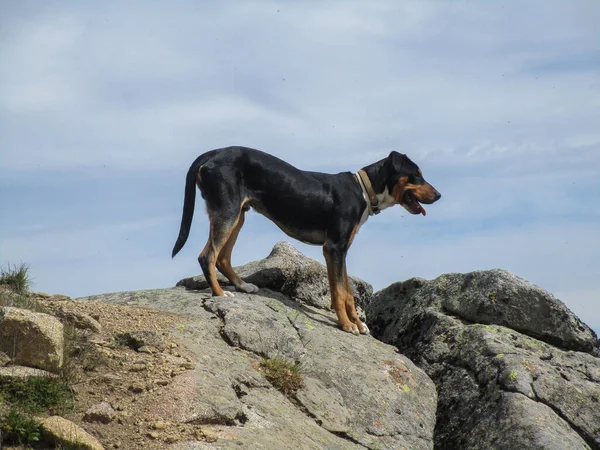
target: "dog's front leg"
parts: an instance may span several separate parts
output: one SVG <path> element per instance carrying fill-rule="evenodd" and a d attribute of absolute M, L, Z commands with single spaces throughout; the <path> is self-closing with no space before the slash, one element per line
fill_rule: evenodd
<path fill-rule="evenodd" d="M 328 276 L 332 306 L 336 313 L 340 326 L 344 331 L 356 334 L 360 333 L 359 327 L 348 318 L 347 309 L 347 294 L 344 277 L 345 271 L 345 259 L 346 253 L 345 246 L 327 241 L 323 247 L 323 252 L 327 267 Z"/>
<path fill-rule="evenodd" d="M 359 332 L 362 334 L 369 334 L 369 330 L 366 324 L 362 323 L 358 316 L 355 305 L 355 301 L 350 285 L 345 263 L 344 264 L 344 285 L 346 293 L 346 301 L 345 306 L 347 315 L 350 321 L 354 323 L 358 328 Z"/>

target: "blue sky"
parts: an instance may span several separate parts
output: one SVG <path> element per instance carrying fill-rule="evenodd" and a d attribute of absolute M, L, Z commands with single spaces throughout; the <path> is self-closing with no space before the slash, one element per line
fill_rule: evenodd
<path fill-rule="evenodd" d="M 350 272 L 372 283 L 376 289 L 413 276 L 431 278 L 446 272 L 503 267 L 553 292 L 593 328 L 600 330 L 600 29 L 600 3 L 596 1 L 411 2 L 387 1 L 275 2 L 114 1 L 98 2 L 0 2 L 0 262 L 29 262 L 36 290 L 78 296 L 107 292 L 172 286 L 182 277 L 200 273 L 196 259 L 207 238 L 207 220 L 199 200 L 190 240 L 174 261 L 169 256 L 179 228 L 185 172 L 198 154 L 226 145 L 244 145 L 266 150 L 302 168 L 330 172 L 356 170 L 396 150 L 409 155 L 443 196 L 440 202 L 427 208 L 428 216 L 410 216 L 398 207 L 370 219 L 358 235 L 347 258 Z M 234 265 L 265 257 L 277 241 L 289 239 L 266 219 L 250 213 L 233 254 Z M 322 262 L 321 248 L 294 243 L 302 251 Z"/>

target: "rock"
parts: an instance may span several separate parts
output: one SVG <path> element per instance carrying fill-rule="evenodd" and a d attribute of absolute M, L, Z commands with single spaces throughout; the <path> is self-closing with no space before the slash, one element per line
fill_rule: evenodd
<path fill-rule="evenodd" d="M 415 295 L 429 306 L 439 310 L 443 309 L 463 319 L 476 323 L 502 325 L 520 332 L 565 349 L 581 351 L 597 354 L 599 344 L 596 334 L 561 302 L 548 292 L 505 270 L 494 269 L 487 271 L 477 271 L 465 274 L 454 273 L 445 274 L 430 282 L 420 279 L 414 279 L 401 283 L 395 283 L 384 291 L 386 296 L 397 294 L 408 295 L 409 291 L 417 288 Z"/>
<path fill-rule="evenodd" d="M 305 385 L 297 394 L 297 400 L 312 414 L 322 427 L 331 432 L 346 433 L 349 431 L 348 425 L 351 414 L 344 406 L 344 402 L 340 393 L 334 388 L 328 389 L 317 379 L 310 377 L 306 377 L 304 381 Z"/>
<path fill-rule="evenodd" d="M 130 367 L 129 371 L 134 372 L 139 372 L 146 371 L 148 368 L 148 364 L 143 362 L 136 362 Z"/>
<path fill-rule="evenodd" d="M 336 449 L 432 449 L 437 394 L 432 381 L 408 359 L 398 353 L 394 347 L 381 343 L 369 336 L 356 336 L 339 331 L 335 313 L 297 302 L 280 293 L 265 288 L 257 294 L 238 293 L 234 298 L 213 298 L 208 294 L 180 288 L 109 294 L 93 297 L 94 301 L 124 303 L 156 308 L 187 315 L 191 320 L 183 326 L 174 328 L 173 334 L 195 357 L 195 367 L 173 378 L 169 385 L 161 388 L 162 398 L 174 398 L 170 402 L 158 401 L 148 407 L 148 414 L 164 421 L 214 426 L 219 448 Z M 261 373 L 260 364 L 263 357 L 298 362 L 307 387 L 298 391 L 292 401 L 272 386 Z M 200 444 L 182 441 L 175 448 L 196 448 Z"/>
<path fill-rule="evenodd" d="M 94 405 L 87 410 L 83 418 L 86 422 L 97 422 L 106 424 L 109 423 L 116 418 L 117 413 L 108 402 L 103 402 L 98 404 Z"/>
<path fill-rule="evenodd" d="M 1 351 L 0 352 L 0 367 L 3 367 L 7 365 L 11 362 L 11 358 L 5 353 Z"/>
<path fill-rule="evenodd" d="M 136 393 L 140 393 L 145 391 L 146 389 L 146 385 L 143 383 L 137 382 L 135 382 L 131 384 L 129 389 L 133 392 Z"/>
<path fill-rule="evenodd" d="M 218 440 L 218 436 L 212 432 L 208 430 L 206 430 L 202 432 L 203 436 L 202 436 L 205 441 L 209 443 L 213 443 L 217 441 Z"/>
<path fill-rule="evenodd" d="M 164 338 L 157 332 L 149 330 L 140 330 L 131 332 L 121 333 L 118 337 L 120 341 L 125 341 L 129 347 L 139 352 L 147 353 L 151 353 L 150 347 L 152 347 L 162 351 L 167 348 Z"/>
<path fill-rule="evenodd" d="M 99 322 L 87 314 L 79 312 L 72 311 L 68 311 L 61 307 L 55 312 L 56 316 L 71 324 L 79 329 L 86 329 L 91 331 L 95 333 L 99 333 L 103 330 Z"/>
<path fill-rule="evenodd" d="M 194 409 L 190 416 L 185 418 L 180 419 L 180 421 L 192 424 L 216 424 L 233 425 L 236 420 L 242 416 L 242 405 L 233 388 L 231 379 L 207 368 L 198 371 L 193 375 L 196 388 L 194 405 Z"/>
<path fill-rule="evenodd" d="M 38 368 L 52 372 L 58 372 L 63 364 L 63 352 L 64 346 L 63 325 L 56 317 L 23 309 L 11 307 L 0 307 L 0 350 L 10 355 L 15 364 L 23 365 Z"/>
<path fill-rule="evenodd" d="M 99 441 L 73 422 L 58 416 L 49 417 L 40 419 L 45 438 L 53 441 L 53 442 L 66 448 L 76 448 L 84 450 L 105 450 Z"/>
<path fill-rule="evenodd" d="M 168 425 L 166 422 L 160 421 L 156 421 L 152 426 L 153 429 L 158 430 L 164 430 L 167 426 Z"/>
<path fill-rule="evenodd" d="M 264 259 L 234 268 L 236 272 L 245 282 L 253 284 L 261 288 L 266 288 L 283 293 L 296 301 L 322 308 L 329 308 L 331 302 L 326 267 L 322 264 L 305 256 L 287 242 L 279 242 L 273 248 L 270 254 Z M 373 292 L 372 286 L 356 277 L 349 276 L 351 288 L 354 294 L 357 306 L 364 308 L 368 303 Z M 209 288 L 203 274 L 195 277 L 180 280 L 176 285 L 198 290 Z M 227 279 L 219 273 L 217 277 L 222 286 L 232 285 Z"/>
<path fill-rule="evenodd" d="M 439 396 L 435 440 L 435 448 L 485 449 L 490 448 L 523 449 L 600 449 L 600 359 L 589 353 L 567 350 L 573 347 L 593 353 L 597 346 L 594 333 L 550 294 L 505 271 L 493 271 L 443 275 L 432 281 L 413 279 L 393 285 L 375 294 L 367 309 L 368 324 L 373 335 L 385 342 L 394 344 L 428 374 L 436 384 Z M 526 314 L 537 316 L 537 322 L 528 318 Z M 507 326 L 517 327 L 519 332 Z"/>
<path fill-rule="evenodd" d="M 0 367 L 0 380 L 5 380 L 24 379 L 32 377 L 45 378 L 53 378 L 58 376 L 50 372 L 43 370 L 29 367 L 10 365 L 12 366 Z"/>

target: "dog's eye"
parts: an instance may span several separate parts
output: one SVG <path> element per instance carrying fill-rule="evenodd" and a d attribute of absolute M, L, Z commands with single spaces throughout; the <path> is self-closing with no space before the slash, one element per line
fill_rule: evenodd
<path fill-rule="evenodd" d="M 412 178 L 412 183 L 417 185 L 422 184 L 424 183 L 424 179 L 421 176 L 417 175 L 413 175 Z"/>

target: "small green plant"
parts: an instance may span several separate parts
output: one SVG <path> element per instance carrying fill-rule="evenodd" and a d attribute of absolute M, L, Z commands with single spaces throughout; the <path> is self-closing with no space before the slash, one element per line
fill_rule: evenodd
<path fill-rule="evenodd" d="M 37 421 L 14 410 L 11 410 L 8 415 L 0 424 L 0 428 L 3 432 L 3 438 L 6 443 L 24 445 L 31 445 L 38 442 L 40 438 L 40 425 Z"/>
<path fill-rule="evenodd" d="M 304 380 L 301 372 L 301 368 L 300 364 L 293 364 L 281 358 L 276 358 L 270 359 L 264 358 L 260 365 L 267 380 L 277 389 L 287 396 L 293 395 L 296 391 L 304 386 Z"/>
<path fill-rule="evenodd" d="M 7 286 L 14 292 L 21 295 L 26 294 L 29 290 L 31 281 L 29 275 L 29 268 L 27 264 L 23 263 L 20 266 L 8 264 L 6 268 L 0 269 L 0 284 L 3 284 Z"/>
<path fill-rule="evenodd" d="M 74 405 L 72 391 L 64 381 L 59 378 L 49 377 L 30 377 L 26 379 L 18 379 L 8 380 L 0 382 L 0 399 L 7 402 L 14 408 L 25 412 L 34 414 L 49 411 L 53 413 L 62 413 L 73 409 Z"/>

